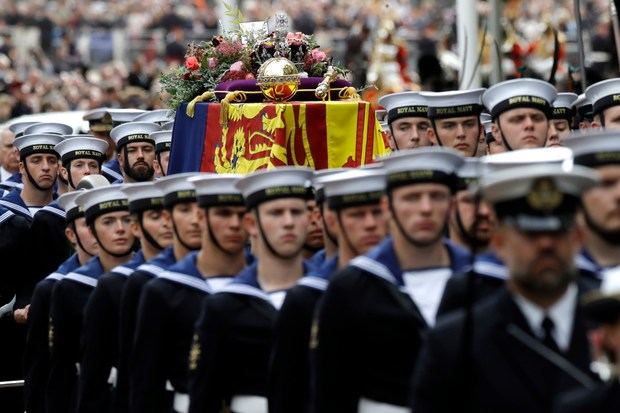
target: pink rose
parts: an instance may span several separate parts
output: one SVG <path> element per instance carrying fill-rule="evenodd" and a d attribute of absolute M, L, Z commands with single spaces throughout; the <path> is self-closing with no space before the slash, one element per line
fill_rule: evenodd
<path fill-rule="evenodd" d="M 326 53 L 318 49 L 313 49 L 311 52 L 311 56 L 313 60 L 318 61 L 322 61 L 326 60 L 327 56 Z"/>
<path fill-rule="evenodd" d="M 245 79 L 247 80 L 251 80 L 255 79 L 255 77 L 252 73 L 248 73 L 247 75 L 246 73 Z"/>
<path fill-rule="evenodd" d="M 216 58 L 210 57 L 212 58 L 208 58 L 208 66 L 210 69 L 214 69 L 216 68 L 218 64 L 218 60 Z"/>
<path fill-rule="evenodd" d="M 289 32 L 287 35 L 287 42 L 291 45 L 298 45 L 302 44 L 303 40 L 304 40 L 305 36 L 302 32 L 294 32 L 296 33 Z"/>
<path fill-rule="evenodd" d="M 230 66 L 230 71 L 242 71 L 243 69 L 243 62 L 239 61 L 238 61 L 234 63 Z"/>
<path fill-rule="evenodd" d="M 200 68 L 200 64 L 197 58 L 193 56 L 191 56 L 186 58 L 185 62 L 185 66 L 187 69 L 192 71 Z"/>

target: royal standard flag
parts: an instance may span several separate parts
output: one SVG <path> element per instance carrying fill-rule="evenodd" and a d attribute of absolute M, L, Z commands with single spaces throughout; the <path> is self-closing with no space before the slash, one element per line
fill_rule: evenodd
<path fill-rule="evenodd" d="M 174 128 L 169 173 L 197 171 L 224 173 L 248 173 L 258 169 L 271 168 L 286 165 L 302 165 L 317 169 L 345 167 L 353 167 L 370 163 L 376 158 L 389 152 L 389 148 L 383 137 L 370 103 L 361 101 L 336 101 L 332 102 L 249 103 L 229 104 L 225 116 L 221 116 L 222 107 L 219 103 L 197 104 L 194 118 L 187 117 L 184 105 L 177 112 Z"/>

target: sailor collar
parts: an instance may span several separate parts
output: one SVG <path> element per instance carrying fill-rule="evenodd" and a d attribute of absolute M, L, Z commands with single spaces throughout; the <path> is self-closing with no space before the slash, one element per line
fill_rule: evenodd
<path fill-rule="evenodd" d="M 324 260 L 323 264 L 319 267 L 300 279 L 297 284 L 300 285 L 316 289 L 322 291 L 326 290 L 331 277 L 338 269 L 338 255 Z"/>
<path fill-rule="evenodd" d="M 502 280 L 508 280 L 508 271 L 503 262 L 492 252 L 486 252 L 476 256 L 473 267 L 474 273 L 479 275 Z"/>
<path fill-rule="evenodd" d="M 77 253 L 75 253 L 61 264 L 56 271 L 48 275 L 46 279 L 58 280 L 64 277 L 68 273 L 73 271 L 80 267 L 79 259 Z"/>
<path fill-rule="evenodd" d="M 17 189 L 14 189 L 7 194 L 7 195 L 0 199 L 0 205 L 1 205 L 10 210 L 16 214 L 24 217 L 29 220 L 32 220 L 33 217 L 20 195 L 21 191 Z"/>
<path fill-rule="evenodd" d="M 40 210 L 36 213 L 43 211 L 45 211 L 56 215 L 64 219 L 66 218 L 66 214 L 64 210 L 60 206 L 57 201 L 53 201 L 53 202 L 45 206 Z"/>
<path fill-rule="evenodd" d="M 174 251 L 172 247 L 167 247 L 155 257 L 137 267 L 137 271 L 138 270 L 152 276 L 158 276 L 162 274 L 166 269 L 176 263 L 176 258 L 174 255 Z"/>
<path fill-rule="evenodd" d="M 110 272 L 126 276 L 127 277 L 133 273 L 141 264 L 145 263 L 144 256 L 142 250 L 137 251 L 131 259 L 126 263 L 113 268 Z"/>
<path fill-rule="evenodd" d="M 64 278 L 70 280 L 93 287 L 96 287 L 99 278 L 104 272 L 103 267 L 98 257 L 93 257 L 85 264 L 74 271 L 67 274 Z"/>

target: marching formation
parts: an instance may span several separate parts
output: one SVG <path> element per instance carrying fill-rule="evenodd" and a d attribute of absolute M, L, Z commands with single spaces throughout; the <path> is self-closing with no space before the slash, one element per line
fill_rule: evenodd
<path fill-rule="evenodd" d="M 365 166 L 314 171 L 301 165 L 258 170 L 245 176 L 194 172 L 167 175 L 173 124 L 169 111 L 96 110 L 86 114 L 92 134 L 75 136 L 71 127 L 57 123 L 13 124 L 6 140 L 15 147 L 13 162 L 3 161 L 0 207 L 0 320 L 2 380 L 25 378 L 24 391 L 0 389 L 5 412 L 34 413 L 102 412 L 369 413 L 446 412 L 620 412 L 620 78 L 593 84 L 582 96 L 559 92 L 548 82 L 523 78 L 501 82 L 487 89 L 444 92 L 402 92 L 381 97 L 378 117 L 393 153 Z"/>

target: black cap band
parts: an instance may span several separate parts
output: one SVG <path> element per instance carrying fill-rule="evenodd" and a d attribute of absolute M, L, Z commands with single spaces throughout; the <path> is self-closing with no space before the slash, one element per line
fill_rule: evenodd
<path fill-rule="evenodd" d="M 100 161 L 104 160 L 106 158 L 105 154 L 97 151 L 91 150 L 75 150 L 64 154 L 61 159 L 63 163 L 75 159 L 79 159 L 83 158 L 94 159 Z"/>
<path fill-rule="evenodd" d="M 566 120 L 570 123 L 571 122 L 574 115 L 574 112 L 572 108 L 562 107 L 554 107 L 552 111 L 552 119 L 561 120 Z"/>
<path fill-rule="evenodd" d="M 209 195 L 198 195 L 197 199 L 199 206 L 206 208 L 218 206 L 245 206 L 243 198 L 241 194 L 211 194 Z"/>
<path fill-rule="evenodd" d="M 596 101 L 593 105 L 593 115 L 602 113 L 606 109 L 615 106 L 620 105 L 620 94 L 613 94 L 604 97 Z"/>
<path fill-rule="evenodd" d="M 407 106 L 395 108 L 388 111 L 387 118 L 388 124 L 390 124 L 397 119 L 405 117 L 417 117 L 428 118 L 428 107 L 424 105 L 413 105 L 411 106 Z"/>
<path fill-rule="evenodd" d="M 478 178 L 474 177 L 470 177 L 466 178 L 462 177 L 457 177 L 457 181 L 456 188 L 457 191 L 460 191 L 468 189 L 470 185 L 474 185 L 478 182 Z"/>
<path fill-rule="evenodd" d="M 291 198 L 312 199 L 312 192 L 308 190 L 308 187 L 304 186 L 280 186 L 276 187 L 272 187 L 261 190 L 252 194 L 245 198 L 245 203 L 248 208 L 252 208 L 264 202 L 282 198 Z"/>
<path fill-rule="evenodd" d="M 59 155 L 55 149 L 55 145 L 51 144 L 36 144 L 38 145 L 33 145 L 21 148 L 19 152 L 22 159 L 34 154 L 51 154 L 55 155 L 59 158 Z"/>
<path fill-rule="evenodd" d="M 320 205 L 324 203 L 325 201 L 325 191 L 323 187 L 321 187 L 315 190 L 315 202 Z"/>
<path fill-rule="evenodd" d="M 156 143 L 155 150 L 157 154 L 162 153 L 160 152 L 170 151 L 171 149 L 171 141 L 168 141 L 164 142 Z"/>
<path fill-rule="evenodd" d="M 510 109 L 523 108 L 532 108 L 540 110 L 549 118 L 551 114 L 552 107 L 546 100 L 540 97 L 523 95 L 524 96 L 515 96 L 498 103 L 493 108 L 491 112 L 492 118 L 495 119 L 502 113 Z"/>
<path fill-rule="evenodd" d="M 460 117 L 469 116 L 479 116 L 482 111 L 483 107 L 477 104 L 467 104 L 469 105 L 464 105 L 444 107 L 428 107 L 428 118 L 433 119 L 440 119 Z"/>
<path fill-rule="evenodd" d="M 364 205 L 371 205 L 378 204 L 384 194 L 384 191 L 375 191 L 371 192 L 357 193 L 343 195 L 331 196 L 326 198 L 329 208 L 333 210 L 338 210 L 346 208 Z"/>
<path fill-rule="evenodd" d="M 594 115 L 593 110 L 593 106 L 594 105 L 588 104 L 577 108 L 577 113 L 582 120 L 586 119 L 590 121 L 592 120 Z"/>
<path fill-rule="evenodd" d="M 125 136 L 118 140 L 115 147 L 120 148 L 127 144 L 135 142 L 147 142 L 152 144 L 155 145 L 155 141 L 148 135 L 150 134 L 132 134 Z"/>
<path fill-rule="evenodd" d="M 167 208 L 171 208 L 175 205 L 181 203 L 196 202 L 196 190 L 181 190 L 183 191 L 178 191 L 166 194 L 164 197 L 164 206 Z"/>
<path fill-rule="evenodd" d="M 69 224 L 79 218 L 84 216 L 84 212 L 82 208 L 76 206 L 76 207 L 70 209 L 70 210 L 66 211 L 65 218 L 67 224 Z"/>
<path fill-rule="evenodd" d="M 127 199 L 121 199 L 117 200 L 104 201 L 88 208 L 85 213 L 86 220 L 88 224 L 92 224 L 97 217 L 104 214 L 113 212 L 122 211 L 128 211 L 129 203 Z"/>
<path fill-rule="evenodd" d="M 590 167 L 594 167 L 607 165 L 612 164 L 620 164 L 620 151 L 601 151 L 601 152 L 579 155 L 574 158 L 574 163 L 580 165 Z"/>
<path fill-rule="evenodd" d="M 387 176 L 387 188 L 388 192 L 399 187 L 408 185 L 426 183 L 436 183 L 443 184 L 449 187 L 453 193 L 457 187 L 457 179 L 456 175 L 434 170 L 417 170 L 415 171 L 407 171 L 392 173 Z"/>
<path fill-rule="evenodd" d="M 150 198 L 134 200 L 129 202 L 129 211 L 133 214 L 137 214 L 149 210 L 160 210 L 164 208 L 164 203 L 162 197 L 157 197 L 153 198 Z"/>

